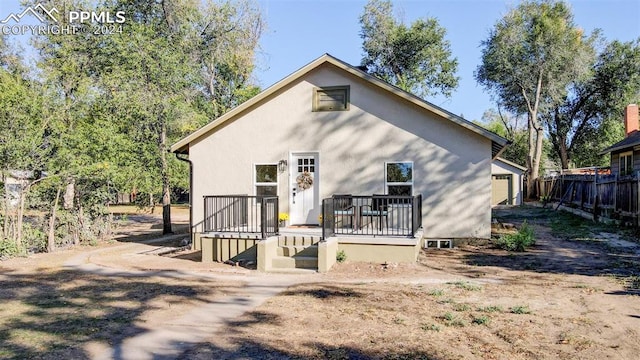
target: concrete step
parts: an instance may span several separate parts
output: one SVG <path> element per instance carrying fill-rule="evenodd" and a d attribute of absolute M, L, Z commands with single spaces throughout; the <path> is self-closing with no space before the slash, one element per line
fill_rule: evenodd
<path fill-rule="evenodd" d="M 310 246 L 316 244 L 320 241 L 320 237 L 315 236 L 295 235 L 287 235 L 279 237 L 278 242 L 278 246 Z"/>
<path fill-rule="evenodd" d="M 290 245 L 292 246 L 279 246 L 277 250 L 277 256 L 287 256 L 291 257 L 295 256 L 299 256 L 318 257 L 318 245 L 302 246 L 296 246 Z"/>
<path fill-rule="evenodd" d="M 274 270 L 281 269 L 317 269 L 318 265 L 318 257 L 311 257 L 299 256 L 293 257 L 281 256 L 277 256 L 272 259 L 272 267 Z"/>

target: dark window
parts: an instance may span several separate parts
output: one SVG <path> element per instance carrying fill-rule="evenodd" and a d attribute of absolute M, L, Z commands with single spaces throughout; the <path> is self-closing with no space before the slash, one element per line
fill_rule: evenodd
<path fill-rule="evenodd" d="M 625 175 L 629 175 L 633 173 L 633 152 L 624 152 L 626 153 L 621 153 L 619 156 L 619 169 L 620 175 L 624 176 Z"/>
<path fill-rule="evenodd" d="M 277 196 L 278 193 L 277 188 L 277 164 L 256 164 L 255 167 L 255 178 L 254 178 L 256 189 L 256 196 Z"/>
<path fill-rule="evenodd" d="M 385 168 L 385 184 L 388 195 L 403 196 L 411 196 L 413 192 L 413 162 L 387 162 Z"/>

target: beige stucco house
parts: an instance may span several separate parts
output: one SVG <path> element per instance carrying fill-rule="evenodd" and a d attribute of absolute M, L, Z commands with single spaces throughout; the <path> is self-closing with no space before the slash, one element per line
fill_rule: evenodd
<path fill-rule="evenodd" d="M 331 198 L 334 194 L 421 196 L 423 237 L 428 239 L 489 238 L 491 217 L 491 163 L 507 144 L 507 140 L 441 108 L 386 83 L 349 64 L 325 54 L 226 114 L 174 144 L 170 151 L 187 155 L 192 165 L 192 220 L 195 230 L 205 219 L 204 197 L 208 195 L 237 195 L 278 196 L 278 212 L 290 215 L 286 225 L 314 225 L 319 223 L 322 210 L 322 199 Z"/>
<path fill-rule="evenodd" d="M 523 175 L 527 168 L 499 157 L 493 160 L 491 167 L 492 179 L 492 196 L 491 205 L 521 205 L 523 193 Z"/>

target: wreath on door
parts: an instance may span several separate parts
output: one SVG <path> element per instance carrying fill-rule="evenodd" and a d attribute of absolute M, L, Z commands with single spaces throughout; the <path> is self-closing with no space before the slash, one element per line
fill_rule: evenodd
<path fill-rule="evenodd" d="M 296 180 L 297 184 L 300 189 L 305 190 L 311 188 L 313 184 L 313 178 L 311 174 L 307 171 L 304 171 L 304 172 L 297 176 Z"/>

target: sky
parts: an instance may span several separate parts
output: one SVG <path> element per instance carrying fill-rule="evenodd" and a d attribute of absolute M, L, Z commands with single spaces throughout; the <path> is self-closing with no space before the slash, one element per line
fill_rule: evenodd
<path fill-rule="evenodd" d="M 264 89 L 324 54 L 328 53 L 352 65 L 359 65 L 362 55 L 359 18 L 367 1 L 356 0 L 258 0 L 264 12 L 268 28 L 261 42 L 261 52 L 258 58 L 258 69 L 254 74 Z M 447 31 L 446 38 L 450 41 L 452 54 L 459 62 L 457 74 L 460 78 L 459 86 L 449 99 L 442 97 L 425 99 L 469 120 L 480 120 L 485 111 L 495 106 L 490 96 L 474 79 L 474 72 L 480 63 L 481 55 L 480 42 L 487 39 L 490 29 L 519 1 L 477 0 L 423 0 L 401 1 L 393 1 L 395 11 L 407 24 L 419 18 L 434 17 Z M 573 11 L 575 23 L 589 33 L 597 28 L 602 29 L 604 37 L 609 40 L 629 41 L 640 37 L 640 0 L 575 0 L 569 2 Z"/>
<path fill-rule="evenodd" d="M 362 57 L 359 19 L 367 0 L 257 0 L 266 20 L 267 28 L 261 40 L 261 48 L 257 57 L 257 69 L 254 74 L 255 79 L 262 88 L 266 88 L 324 54 L 328 53 L 352 65 L 358 65 Z M 397 0 L 393 2 L 395 12 L 407 24 L 419 18 L 434 17 L 447 31 L 446 39 L 450 42 L 452 54 L 459 62 L 457 74 L 460 78 L 459 86 L 450 98 L 436 97 L 427 100 L 469 120 L 480 120 L 485 111 L 495 106 L 489 94 L 475 82 L 474 73 L 480 63 L 481 52 L 480 43 L 487 38 L 490 30 L 507 11 L 518 4 L 518 0 Z M 573 12 L 575 23 L 589 33 L 599 27 L 607 40 L 629 41 L 640 37 L 640 0 L 568 0 Z M 4 19 L 8 14 L 20 11 L 20 0 L 1 0 L 0 5 L 0 18 Z"/>

